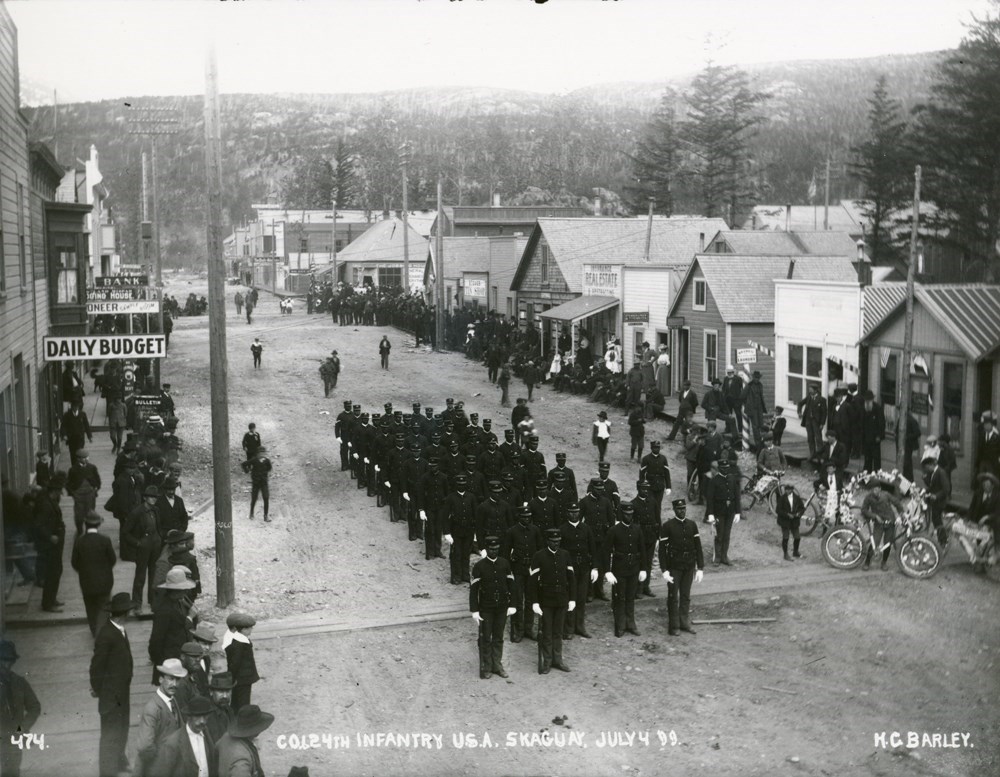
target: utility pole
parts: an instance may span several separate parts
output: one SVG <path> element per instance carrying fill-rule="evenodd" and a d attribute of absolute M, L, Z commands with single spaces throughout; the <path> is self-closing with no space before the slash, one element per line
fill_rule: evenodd
<path fill-rule="evenodd" d="M 445 339 L 445 312 L 446 304 L 444 288 L 443 237 L 442 227 L 443 221 L 442 179 L 439 175 L 437 183 L 437 228 L 435 238 L 435 296 L 437 301 L 436 336 L 437 350 L 443 351 Z"/>
<path fill-rule="evenodd" d="M 917 261 L 921 173 L 921 165 L 916 165 L 914 179 L 915 177 L 909 263 L 907 276 L 903 347 L 903 368 L 902 395 L 899 403 L 900 415 L 898 420 L 896 434 L 897 456 L 897 468 L 902 473 L 906 459 L 906 434 L 910 412 L 912 345 L 914 315 L 913 310 L 915 278 Z"/>
<path fill-rule="evenodd" d="M 337 202 L 335 194 L 332 200 L 332 232 L 331 255 L 331 261 L 332 265 L 331 274 L 333 284 L 336 285 L 337 279 L 336 258 L 337 254 L 336 242 Z"/>
<path fill-rule="evenodd" d="M 402 209 L 403 231 L 404 258 L 403 271 L 403 287 L 407 293 L 410 291 L 409 272 L 409 251 L 408 228 L 408 178 L 407 174 L 408 148 L 405 143 L 401 149 L 402 155 Z"/>
<path fill-rule="evenodd" d="M 225 286 L 226 270 L 222 234 L 222 191 L 220 115 L 215 48 L 210 45 L 206 63 L 206 85 L 204 106 L 208 210 L 207 253 L 209 293 L 210 397 L 211 405 L 215 531 L 217 578 L 217 607 L 225 608 L 232 604 L 235 595 L 232 508 L 231 504 L 229 419 L 228 415 Z"/>
<path fill-rule="evenodd" d="M 648 203 L 648 218 L 645 242 L 644 255 L 644 260 L 647 264 L 650 260 L 651 234 L 652 230 L 654 205 L 655 201 L 654 198 L 650 197 Z"/>
<path fill-rule="evenodd" d="M 159 333 L 163 334 L 162 277 L 162 259 L 160 241 L 160 227 L 158 207 L 157 167 L 156 140 L 158 136 L 178 134 L 179 120 L 176 116 L 177 112 L 173 109 L 139 108 L 129 119 L 131 126 L 129 133 L 149 137 L 151 148 L 151 162 L 152 236 L 154 253 L 157 297 L 159 303 L 157 316 Z M 160 388 L 160 360 L 154 360 L 154 376 L 156 388 Z"/>
<path fill-rule="evenodd" d="M 830 157 L 828 153 L 826 161 L 825 186 L 824 215 L 824 230 L 829 230 L 829 212 L 830 190 Z"/>

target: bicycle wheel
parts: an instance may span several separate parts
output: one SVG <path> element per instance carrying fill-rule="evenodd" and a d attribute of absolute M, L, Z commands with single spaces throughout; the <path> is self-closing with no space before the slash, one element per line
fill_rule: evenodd
<path fill-rule="evenodd" d="M 823 519 L 823 511 L 818 497 L 813 497 L 807 506 L 800 523 L 800 536 L 809 536 L 815 531 L 816 527 L 822 523 Z"/>
<path fill-rule="evenodd" d="M 769 514 L 773 515 L 777 515 L 777 503 L 780 489 L 776 486 L 767 493 L 766 500 Z M 790 490 L 798 496 L 797 488 L 796 490 L 793 485 Z M 800 534 L 802 533 L 800 527 Z"/>
<path fill-rule="evenodd" d="M 700 488 L 700 480 L 697 472 L 694 472 L 689 480 L 687 484 L 687 499 L 689 504 L 692 504 L 700 500 L 701 495 Z"/>
<path fill-rule="evenodd" d="M 840 526 L 831 530 L 823 539 L 821 543 L 822 554 L 825 560 L 832 566 L 839 569 L 853 569 L 861 564 L 864 556 L 865 543 L 861 535 L 856 529 L 844 526 Z"/>
<path fill-rule="evenodd" d="M 913 536 L 904 541 L 900 546 L 897 552 L 898 563 L 904 574 L 912 578 L 925 579 L 934 575 L 940 567 L 943 555 L 936 543 L 927 537 Z"/>

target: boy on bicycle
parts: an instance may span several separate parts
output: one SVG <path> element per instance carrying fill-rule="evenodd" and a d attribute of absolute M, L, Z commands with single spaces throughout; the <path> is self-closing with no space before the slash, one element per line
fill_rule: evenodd
<path fill-rule="evenodd" d="M 902 508 L 902 503 L 894 494 L 895 488 L 890 484 L 879 484 L 865 499 L 862 505 L 862 516 L 868 524 L 874 540 L 874 545 L 882 549 L 882 556 L 880 568 L 884 572 L 887 568 L 887 563 L 895 536 L 895 525 L 897 517 L 897 510 Z M 873 555 L 873 546 L 869 544 L 866 554 L 863 569 L 868 571 Z"/>

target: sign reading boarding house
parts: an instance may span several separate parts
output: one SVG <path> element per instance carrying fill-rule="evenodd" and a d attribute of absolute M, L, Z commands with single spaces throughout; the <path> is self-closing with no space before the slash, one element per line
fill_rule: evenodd
<path fill-rule="evenodd" d="M 166 354 L 165 335 L 96 335 L 88 336 L 43 337 L 44 358 L 45 362 L 93 359 L 122 358 L 164 358 Z"/>
<path fill-rule="evenodd" d="M 584 296 L 604 296 L 621 298 L 622 286 L 622 269 L 620 265 L 600 264 L 583 264 L 583 270 L 582 291 Z"/>

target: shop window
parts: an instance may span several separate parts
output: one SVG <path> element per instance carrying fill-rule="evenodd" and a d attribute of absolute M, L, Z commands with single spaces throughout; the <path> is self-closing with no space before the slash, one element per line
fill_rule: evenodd
<path fill-rule="evenodd" d="M 898 355 L 892 354 L 886 358 L 880 368 L 879 393 L 879 400 L 882 405 L 895 407 L 897 403 L 898 391 Z"/>
<path fill-rule="evenodd" d="M 76 304 L 80 302 L 78 295 L 78 259 L 76 251 L 70 247 L 57 247 L 56 286 L 56 303 L 61 304 Z"/>
<path fill-rule="evenodd" d="M 788 349 L 788 364 L 787 377 L 789 402 L 798 403 L 806 396 L 810 385 L 815 385 L 822 395 L 822 366 L 823 362 L 822 349 L 813 347 L 789 344 Z"/>
<path fill-rule="evenodd" d="M 952 448 L 961 449 L 962 439 L 962 418 L 964 391 L 964 364 L 945 361 L 943 365 L 942 384 L 942 432 L 950 435 Z"/>
<path fill-rule="evenodd" d="M 718 376 L 718 333 L 714 330 L 704 330 L 704 377 L 703 381 L 705 385 L 710 385 L 712 380 Z"/>
<path fill-rule="evenodd" d="M 398 287 L 402 285 L 402 272 L 401 268 L 393 268 L 381 268 L 379 271 L 379 285 L 387 287 Z"/>
<path fill-rule="evenodd" d="M 693 310 L 706 311 L 707 287 L 705 279 L 695 279 L 693 289 L 694 297 Z"/>

